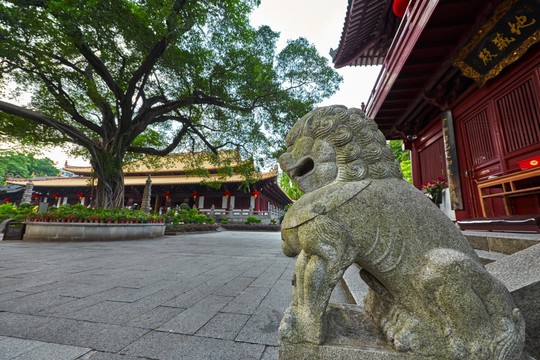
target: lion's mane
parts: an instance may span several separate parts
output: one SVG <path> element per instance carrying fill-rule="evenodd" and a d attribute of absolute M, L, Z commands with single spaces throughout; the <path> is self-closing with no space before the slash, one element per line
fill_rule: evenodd
<path fill-rule="evenodd" d="M 338 173 L 337 180 L 346 182 L 367 179 L 402 178 L 402 172 L 393 152 L 386 144 L 386 139 L 373 120 L 365 116 L 364 112 L 359 109 L 353 108 L 348 109 L 344 106 L 329 106 L 315 109 L 307 114 L 297 122 L 286 137 L 286 147 L 291 146 L 298 139 L 303 136 L 325 140 L 334 147 L 337 157 Z"/>

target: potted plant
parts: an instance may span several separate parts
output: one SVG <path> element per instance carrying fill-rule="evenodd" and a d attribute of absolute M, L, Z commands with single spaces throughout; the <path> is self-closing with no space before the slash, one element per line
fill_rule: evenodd
<path fill-rule="evenodd" d="M 435 180 L 426 184 L 422 184 L 421 188 L 424 193 L 431 199 L 431 201 L 437 205 L 441 204 L 442 200 L 442 192 L 446 184 L 446 179 L 440 177 Z"/>

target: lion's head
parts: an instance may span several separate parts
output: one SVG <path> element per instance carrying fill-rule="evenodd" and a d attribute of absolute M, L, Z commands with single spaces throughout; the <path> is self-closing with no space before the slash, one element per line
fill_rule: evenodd
<path fill-rule="evenodd" d="M 308 113 L 295 124 L 286 137 L 287 152 L 281 156 L 279 161 L 282 168 L 298 185 L 301 190 L 307 193 L 337 181 L 344 182 L 357 181 L 365 179 L 402 178 L 399 164 L 396 160 L 392 151 L 386 144 L 386 139 L 372 119 L 367 118 L 361 110 L 353 108 L 349 109 L 343 106 L 330 106 L 316 109 Z"/>

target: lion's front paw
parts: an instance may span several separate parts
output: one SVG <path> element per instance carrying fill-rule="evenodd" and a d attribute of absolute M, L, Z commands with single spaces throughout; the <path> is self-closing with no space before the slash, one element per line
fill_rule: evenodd
<path fill-rule="evenodd" d="M 293 343 L 302 343 L 306 342 L 316 344 L 321 344 L 324 340 L 324 323 L 319 319 L 313 319 L 301 313 L 296 306 L 290 306 L 285 312 L 278 331 L 280 341 L 283 341 Z"/>
<path fill-rule="evenodd" d="M 382 320 L 382 329 L 388 341 L 392 343 L 396 350 L 404 352 L 411 351 L 415 352 L 421 349 L 422 345 L 420 338 L 421 326 L 421 322 L 407 311 L 399 306 L 395 306 L 388 317 Z"/>

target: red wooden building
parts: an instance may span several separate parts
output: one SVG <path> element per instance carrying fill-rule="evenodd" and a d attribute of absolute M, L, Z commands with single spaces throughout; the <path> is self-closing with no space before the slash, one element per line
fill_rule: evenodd
<path fill-rule="evenodd" d="M 531 167 L 540 164 L 540 0 L 411 0 L 350 0 L 339 47 L 331 51 L 335 67 L 381 65 L 379 77 L 366 107 L 366 113 L 375 120 L 388 139 L 401 139 L 412 153 L 413 183 L 417 187 L 440 176 L 448 179 L 447 200 L 447 213 L 463 227 L 469 229 L 538 231 L 538 220 L 540 212 L 540 167 Z M 392 10 L 403 6 L 404 14 Z"/>
<path fill-rule="evenodd" d="M 225 176 L 218 175 L 219 166 L 205 160 L 196 165 L 208 175 L 198 175 L 193 172 L 193 166 L 185 154 L 177 154 L 158 159 L 151 163 L 147 161 L 137 161 L 124 167 L 124 206 L 140 209 L 146 183 L 150 175 L 151 183 L 150 207 L 155 211 L 174 208 L 183 204 L 197 208 L 200 212 L 218 219 L 228 218 L 232 222 L 244 222 L 248 216 L 255 216 L 267 223 L 272 219 L 278 219 L 284 212 L 283 207 L 292 203 L 291 199 L 282 191 L 277 182 L 277 165 L 273 170 L 259 175 L 249 189 L 241 187 L 244 177 L 236 173 Z M 32 193 L 37 196 L 31 200 L 35 203 L 46 202 L 50 205 L 75 204 L 92 205 L 96 180 L 92 178 L 92 168 L 65 165 L 64 169 L 76 175 L 72 177 L 54 177 L 27 179 L 8 178 L 7 182 L 14 185 L 26 186 L 32 180 Z M 11 195 L 12 201 L 20 202 L 24 189 L 22 188 L 18 195 Z M 240 164 L 233 162 L 232 166 Z"/>

